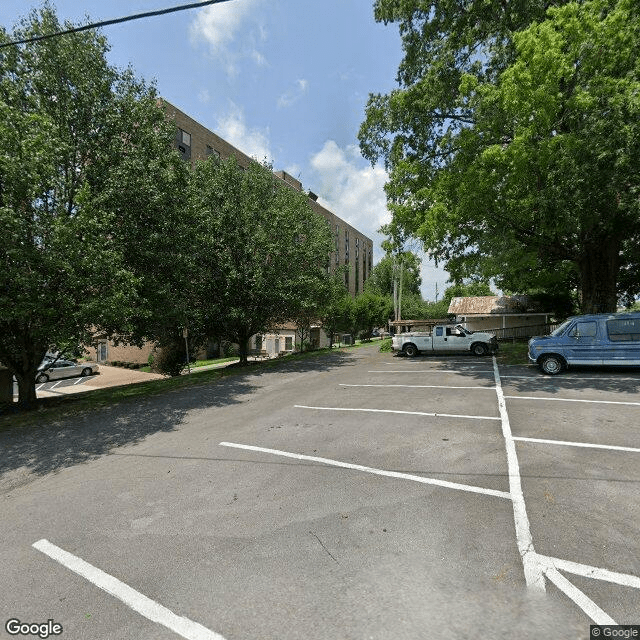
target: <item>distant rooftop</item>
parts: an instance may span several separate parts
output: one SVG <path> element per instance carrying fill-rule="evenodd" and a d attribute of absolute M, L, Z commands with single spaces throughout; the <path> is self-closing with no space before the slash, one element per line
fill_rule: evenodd
<path fill-rule="evenodd" d="M 451 314 L 470 316 L 475 315 L 481 316 L 494 315 L 502 315 L 532 313 L 542 313 L 541 309 L 527 295 L 514 295 L 512 296 L 480 296 L 458 297 L 453 297 L 447 312 Z"/>

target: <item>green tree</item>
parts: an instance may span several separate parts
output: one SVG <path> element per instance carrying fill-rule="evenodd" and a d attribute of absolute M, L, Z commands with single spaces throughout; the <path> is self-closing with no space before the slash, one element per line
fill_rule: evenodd
<path fill-rule="evenodd" d="M 128 331 L 138 308 L 144 307 L 143 275 L 131 265 L 131 254 L 148 241 L 141 228 L 157 218 L 165 203 L 150 205 L 142 194 L 131 207 L 123 197 L 115 208 L 108 192 L 117 172 L 118 188 L 128 193 L 133 180 L 148 176 L 146 195 L 163 192 L 164 177 L 173 185 L 176 168 L 169 151 L 173 133 L 157 103 L 154 89 L 136 81 L 130 71 L 120 72 L 106 63 L 107 42 L 99 33 L 89 31 L 0 50 L 0 134 L 3 140 L 0 161 L 0 359 L 17 378 L 21 405 L 35 402 L 35 373 L 47 349 L 56 345 L 89 343 L 96 328 L 108 334 Z M 0 32 L 2 42 L 60 30 L 54 10 L 47 5 L 38 13 L 34 12 L 11 34 Z M 128 238 L 126 247 L 121 243 L 123 236 Z"/>
<path fill-rule="evenodd" d="M 556 3 L 544 14 L 540 3 L 473 3 L 470 13 L 478 12 L 477 19 L 466 22 L 452 3 L 441 3 L 432 17 L 415 9 L 417 4 L 380 1 L 377 6 L 381 20 L 400 20 L 407 53 L 399 76 L 404 87 L 386 97 L 372 97 L 361 133 L 362 150 L 371 160 L 384 157 L 392 173 L 388 191 L 394 216 L 393 225 L 419 237 L 456 279 L 472 276 L 495 277 L 500 288 L 518 291 L 542 290 L 565 301 L 571 288 L 579 290 L 582 311 L 614 311 L 619 295 L 631 299 L 640 289 L 638 274 L 640 219 L 638 207 L 640 119 L 638 93 L 640 74 L 637 41 L 639 25 L 638 6 L 630 0 L 594 0 L 581 3 Z M 489 19 L 490 4 L 496 13 L 494 25 Z"/>
<path fill-rule="evenodd" d="M 239 344 L 241 362 L 246 363 L 248 341 L 251 336 L 276 329 L 278 324 L 296 319 L 304 310 L 315 309 L 326 294 L 328 276 L 326 264 L 332 246 L 329 228 L 325 220 L 313 212 L 305 195 L 286 186 L 273 173 L 270 166 L 254 162 L 244 171 L 233 157 L 222 161 L 212 157 L 207 162 L 197 163 L 191 177 L 189 204 L 198 227 L 198 246 L 194 249 L 202 260 L 202 274 L 198 297 L 204 325 L 210 335 L 226 337 Z"/>
<path fill-rule="evenodd" d="M 415 254 L 409 251 L 396 255 L 386 255 L 374 266 L 364 288 L 369 291 L 383 295 L 393 296 L 394 288 L 394 277 L 400 278 L 398 266 L 402 261 L 402 285 L 403 295 L 413 295 L 420 296 L 421 276 L 421 259 Z"/>
<path fill-rule="evenodd" d="M 339 270 L 330 276 L 329 281 L 329 296 L 320 311 L 319 317 L 325 332 L 329 338 L 329 347 L 332 348 L 333 344 L 333 336 L 340 331 L 347 331 L 350 323 L 349 319 L 352 305 L 352 299 L 345 286 L 344 281 L 344 274 L 342 270 Z"/>
<path fill-rule="evenodd" d="M 370 338 L 374 329 L 383 325 L 385 325 L 393 309 L 392 300 L 387 296 L 374 293 L 369 291 L 365 291 L 355 298 L 353 315 L 357 329 L 354 336 L 361 331 L 365 338 Z"/>

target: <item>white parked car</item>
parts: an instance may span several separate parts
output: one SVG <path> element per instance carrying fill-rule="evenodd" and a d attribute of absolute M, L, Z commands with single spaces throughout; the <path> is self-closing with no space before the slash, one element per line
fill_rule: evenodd
<path fill-rule="evenodd" d="M 39 366 L 36 378 L 36 382 L 41 383 L 51 380 L 80 376 L 87 376 L 96 373 L 99 369 L 98 363 L 84 362 L 79 363 L 68 360 L 60 359 L 56 361 L 46 360 Z"/>

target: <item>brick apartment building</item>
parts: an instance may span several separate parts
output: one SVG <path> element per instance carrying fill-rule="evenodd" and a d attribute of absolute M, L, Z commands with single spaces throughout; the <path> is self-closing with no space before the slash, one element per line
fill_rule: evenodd
<path fill-rule="evenodd" d="M 330 227 L 334 240 L 335 250 L 332 257 L 333 268 L 343 265 L 349 266 L 345 284 L 353 297 L 363 291 L 364 284 L 373 267 L 373 241 L 340 218 L 335 214 L 318 203 L 316 194 L 308 190 L 309 202 L 314 212 L 324 217 Z M 254 160 L 165 100 L 164 107 L 169 117 L 175 121 L 177 126 L 176 137 L 176 145 L 184 160 L 194 163 L 198 160 L 204 160 L 213 155 L 223 159 L 235 156 L 240 166 L 246 167 Z M 290 187 L 299 191 L 303 190 L 301 182 L 284 171 L 276 171 L 275 175 L 284 181 Z"/>
<path fill-rule="evenodd" d="M 352 296 L 361 293 L 373 267 L 373 241 L 317 202 L 317 195 L 308 190 L 309 203 L 313 211 L 324 218 L 328 224 L 334 240 L 334 250 L 330 258 L 330 269 L 334 270 L 343 265 L 349 267 L 345 276 L 345 286 Z M 212 155 L 225 160 L 234 155 L 239 165 L 246 168 L 254 159 L 247 155 L 164 99 L 162 105 L 168 115 L 176 124 L 175 145 L 185 161 L 195 164 L 198 160 L 205 160 Z M 113 342 L 103 339 L 90 349 L 90 356 L 100 362 L 119 360 L 146 363 L 154 345 L 145 345 L 141 350 L 135 347 L 115 346 Z M 275 355 L 281 352 L 295 350 L 295 328 L 287 326 L 281 333 L 254 337 L 251 341 L 251 347 Z M 276 171 L 275 175 L 285 182 L 289 187 L 303 192 L 302 183 L 284 171 Z M 326 346 L 328 339 L 318 326 L 312 330 L 312 341 L 317 346 Z"/>

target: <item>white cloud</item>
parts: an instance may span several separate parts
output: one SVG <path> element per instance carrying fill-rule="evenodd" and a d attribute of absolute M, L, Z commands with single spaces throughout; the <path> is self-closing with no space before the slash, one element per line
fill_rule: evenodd
<path fill-rule="evenodd" d="M 245 121 L 244 112 L 232 102 L 230 111 L 222 116 L 218 117 L 216 131 L 221 137 L 244 153 L 256 159 L 261 162 L 266 158 L 269 162 L 273 162 L 273 155 L 270 150 L 269 133 L 269 129 L 249 128 Z"/>
<path fill-rule="evenodd" d="M 381 225 L 390 221 L 390 215 L 387 209 L 384 188 L 387 177 L 385 170 L 379 166 L 365 165 L 357 146 L 349 146 L 345 149 L 340 148 L 334 140 L 327 140 L 320 151 L 311 158 L 311 165 L 320 182 L 317 188 L 325 205 L 346 221 L 373 239 L 377 239 L 377 231 Z"/>
<path fill-rule="evenodd" d="M 258 65 L 263 66 L 267 64 L 266 58 L 256 49 L 256 42 L 266 39 L 266 31 L 262 25 L 256 23 L 256 10 L 263 0 L 237 0 L 208 6 L 197 12 L 190 26 L 191 39 L 193 43 L 203 41 L 208 44 L 212 55 L 223 63 L 228 74 L 233 75 L 237 73 L 237 67 L 240 60 L 246 58 L 253 59 Z M 253 29 L 248 25 L 253 22 Z"/>
<path fill-rule="evenodd" d="M 298 79 L 294 87 L 279 97 L 276 105 L 280 108 L 287 107 L 292 105 L 306 94 L 308 89 L 308 81 L 305 79 Z"/>
<path fill-rule="evenodd" d="M 387 208 L 384 185 L 388 178 L 386 171 L 379 165 L 372 167 L 364 161 L 356 145 L 339 148 L 335 141 L 327 140 L 320 151 L 311 157 L 311 163 L 314 176 L 319 182 L 317 187 L 311 186 L 312 190 L 320 194 L 319 202 L 374 241 L 375 263 L 383 256 L 380 244 L 384 238 L 378 231 L 381 225 L 390 222 L 391 215 Z M 435 284 L 438 283 L 439 295 L 442 296 L 444 283 L 448 278 L 448 274 L 425 256 L 422 267 L 422 294 L 425 299 L 435 300 Z M 418 243 L 411 249 L 419 255 Z"/>

